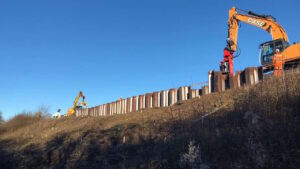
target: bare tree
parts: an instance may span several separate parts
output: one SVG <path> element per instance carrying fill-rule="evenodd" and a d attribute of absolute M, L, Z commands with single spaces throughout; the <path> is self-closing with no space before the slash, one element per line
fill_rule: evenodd
<path fill-rule="evenodd" d="M 51 116 L 49 109 L 50 109 L 49 106 L 42 104 L 42 106 L 41 104 L 37 110 L 34 115 L 37 117 L 46 118 L 52 117 Z"/>

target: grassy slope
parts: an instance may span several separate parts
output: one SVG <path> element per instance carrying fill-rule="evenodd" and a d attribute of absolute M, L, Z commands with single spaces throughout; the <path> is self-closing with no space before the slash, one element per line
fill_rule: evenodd
<path fill-rule="evenodd" d="M 285 80 L 271 78 L 253 87 L 227 91 L 222 93 L 215 93 L 178 104 L 168 108 L 153 109 L 135 113 L 101 118 L 65 118 L 57 120 L 34 118 L 20 116 L 0 126 L 0 167 L 5 168 L 180 168 L 179 160 L 183 153 L 187 152 L 189 142 L 193 140 L 200 149 L 202 163 L 213 168 L 299 168 L 300 162 L 300 74 L 286 75 Z M 200 118 L 207 113 L 213 113 L 202 119 Z"/>

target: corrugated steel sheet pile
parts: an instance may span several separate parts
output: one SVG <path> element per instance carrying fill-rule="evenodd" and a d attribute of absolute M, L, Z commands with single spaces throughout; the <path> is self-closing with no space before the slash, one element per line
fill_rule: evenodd
<path fill-rule="evenodd" d="M 238 88 L 247 85 L 252 85 L 256 84 L 261 80 L 263 80 L 263 71 L 256 67 L 249 67 L 242 71 L 237 71 L 234 76 L 230 75 L 224 75 L 218 71 L 208 71 L 208 85 L 202 86 L 202 89 L 194 89 L 190 86 L 184 86 L 177 88 L 173 88 L 168 90 L 156 91 L 152 93 L 148 93 L 123 99 L 121 98 L 113 102 L 104 104 L 98 106 L 92 107 L 85 109 L 76 110 L 76 116 L 91 116 L 95 117 L 100 116 L 108 116 L 118 114 L 123 114 L 127 113 L 136 112 L 145 109 L 171 106 L 179 102 L 186 101 L 184 100 L 200 97 L 207 94 L 214 92 L 219 92 L 224 91 L 228 89 Z"/>

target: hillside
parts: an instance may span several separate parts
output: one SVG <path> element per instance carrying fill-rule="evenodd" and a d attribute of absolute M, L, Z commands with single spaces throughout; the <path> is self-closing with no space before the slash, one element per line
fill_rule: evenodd
<path fill-rule="evenodd" d="M 299 168 L 300 162 L 300 74 L 292 73 L 283 78 L 269 78 L 255 86 L 241 88 L 220 93 L 214 93 L 180 103 L 170 107 L 145 110 L 139 112 L 107 117 L 89 117 L 53 119 L 45 119 L 20 115 L 0 126 L 0 168 L 160 168 L 243 169 L 273 168 L 294 169 Z"/>

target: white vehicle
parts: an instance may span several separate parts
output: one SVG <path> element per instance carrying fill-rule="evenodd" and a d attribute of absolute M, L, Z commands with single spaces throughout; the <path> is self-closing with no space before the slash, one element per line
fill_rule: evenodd
<path fill-rule="evenodd" d="M 52 118 L 57 119 L 61 118 L 62 117 L 64 116 L 60 114 L 61 109 L 58 109 L 57 112 L 52 115 Z"/>

